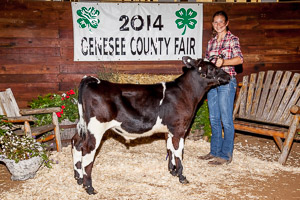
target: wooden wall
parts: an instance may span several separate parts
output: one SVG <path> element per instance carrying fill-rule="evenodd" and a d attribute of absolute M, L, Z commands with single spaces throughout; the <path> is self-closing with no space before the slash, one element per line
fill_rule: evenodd
<path fill-rule="evenodd" d="M 177 74 L 181 72 L 181 62 L 177 61 L 137 62 L 73 62 L 73 28 L 70 2 L 8 2 L 0 1 L 0 90 L 11 87 L 20 107 L 24 108 L 31 99 L 50 92 L 62 92 L 76 87 L 85 74 L 96 74 L 104 67 L 112 68 L 129 73 Z M 203 51 L 205 51 L 207 42 L 210 38 L 211 28 L 211 17 L 216 10 L 225 10 L 230 18 L 230 30 L 239 37 L 245 60 L 238 76 L 239 82 L 242 75 L 264 70 L 274 69 L 291 70 L 295 72 L 300 72 L 300 58 L 299 54 L 300 36 L 300 3 L 204 3 L 204 24 Z"/>

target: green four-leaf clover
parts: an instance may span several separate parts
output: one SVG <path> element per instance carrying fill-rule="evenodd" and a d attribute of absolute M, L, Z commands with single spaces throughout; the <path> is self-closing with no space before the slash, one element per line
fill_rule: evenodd
<path fill-rule="evenodd" d="M 100 20 L 96 18 L 100 13 L 100 11 L 95 9 L 96 8 L 92 7 L 88 9 L 85 7 L 83 7 L 79 10 L 77 10 L 77 14 L 80 18 L 77 20 L 77 24 L 78 22 L 80 28 L 83 28 L 88 27 L 91 32 L 91 28 L 89 27 L 96 28 L 97 28 L 100 22 Z"/>
<path fill-rule="evenodd" d="M 197 12 L 196 12 L 190 8 L 187 11 L 183 8 L 179 9 L 181 10 L 175 12 L 176 16 L 180 18 L 181 19 L 178 19 L 174 22 L 177 24 L 177 28 L 181 29 L 184 28 L 182 35 L 184 35 L 186 31 L 186 27 L 189 27 L 190 29 L 194 29 L 197 22 L 195 19 L 191 19 L 194 18 L 197 16 Z"/>

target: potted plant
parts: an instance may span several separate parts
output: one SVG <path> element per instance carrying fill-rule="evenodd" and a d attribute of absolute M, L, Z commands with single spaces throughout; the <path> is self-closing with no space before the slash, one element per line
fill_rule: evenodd
<path fill-rule="evenodd" d="M 210 141 L 211 135 L 211 129 L 209 117 L 209 113 L 207 99 L 206 99 L 202 101 L 198 110 L 195 116 L 194 121 L 191 128 L 192 133 L 190 134 L 190 138 L 196 140 L 202 138 L 206 141 Z"/>
<path fill-rule="evenodd" d="M 78 118 L 77 95 L 78 97 L 77 92 L 71 89 L 67 92 L 62 94 L 63 95 L 49 93 L 43 96 L 39 96 L 35 99 L 33 99 L 30 103 L 30 107 L 33 108 L 38 108 L 57 107 L 61 107 L 61 111 L 56 113 L 58 117 L 59 122 L 61 122 L 65 120 L 69 120 L 71 122 L 75 122 Z M 39 115 L 35 115 L 35 116 L 38 120 L 36 121 L 37 125 L 42 125 L 49 124 L 52 120 L 51 114 L 43 114 Z"/>
<path fill-rule="evenodd" d="M 65 93 L 61 94 L 50 93 L 43 96 L 39 96 L 31 101 L 29 104 L 31 108 L 38 108 L 57 107 L 61 107 L 61 111 L 56 113 L 59 123 L 61 129 L 60 133 L 61 133 L 61 140 L 70 140 L 75 133 L 76 128 L 76 124 L 78 120 L 78 116 L 77 97 L 77 90 L 71 89 Z M 38 126 L 47 124 L 51 123 L 52 119 L 51 114 L 44 114 L 40 115 L 35 115 L 36 120 L 37 119 L 36 123 Z"/>
<path fill-rule="evenodd" d="M 50 153 L 47 149 L 47 147 L 37 142 L 34 138 L 25 136 L 19 136 L 14 134 L 12 130 L 12 124 L 3 121 L 3 116 L 0 116 L 0 161 L 4 162 L 12 175 L 11 178 L 13 180 L 26 180 L 30 178 L 33 178 L 40 167 L 43 163 L 47 167 L 51 168 L 52 161 L 49 160 Z"/>

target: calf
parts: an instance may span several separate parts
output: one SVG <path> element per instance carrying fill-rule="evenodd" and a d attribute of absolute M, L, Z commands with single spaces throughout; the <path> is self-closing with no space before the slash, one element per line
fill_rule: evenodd
<path fill-rule="evenodd" d="M 72 146 L 75 178 L 79 184 L 83 184 L 88 194 L 95 194 L 96 192 L 92 186 L 91 174 L 94 161 L 95 153 L 100 144 L 103 135 L 107 130 L 111 129 L 122 136 L 127 140 L 132 140 L 141 137 L 151 136 L 155 133 L 165 133 L 169 158 L 168 168 L 173 176 L 178 176 L 181 183 L 189 183 L 183 174 L 182 158 L 184 146 L 184 139 L 190 126 L 198 104 L 208 89 L 215 85 L 228 83 L 231 76 L 210 62 L 203 61 L 202 59 L 195 60 L 189 57 L 183 57 L 184 66 L 182 75 L 173 81 L 165 83 L 149 85 L 121 84 L 113 83 L 89 76 L 82 79 L 79 88 L 78 108 L 80 117 L 77 126 L 78 131 L 72 139 Z"/>

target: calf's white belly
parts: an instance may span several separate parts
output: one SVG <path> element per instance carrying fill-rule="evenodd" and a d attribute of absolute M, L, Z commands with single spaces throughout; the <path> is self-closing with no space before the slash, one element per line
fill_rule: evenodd
<path fill-rule="evenodd" d="M 169 132 L 167 126 L 162 124 L 162 119 L 158 117 L 155 124 L 152 128 L 152 129 L 146 132 L 142 133 L 130 133 L 123 129 L 121 126 L 122 123 L 114 120 L 110 122 L 108 122 L 112 124 L 112 125 L 111 129 L 115 131 L 117 133 L 123 137 L 127 140 L 133 140 L 142 137 L 147 137 L 152 135 L 156 133 L 163 132 Z"/>

